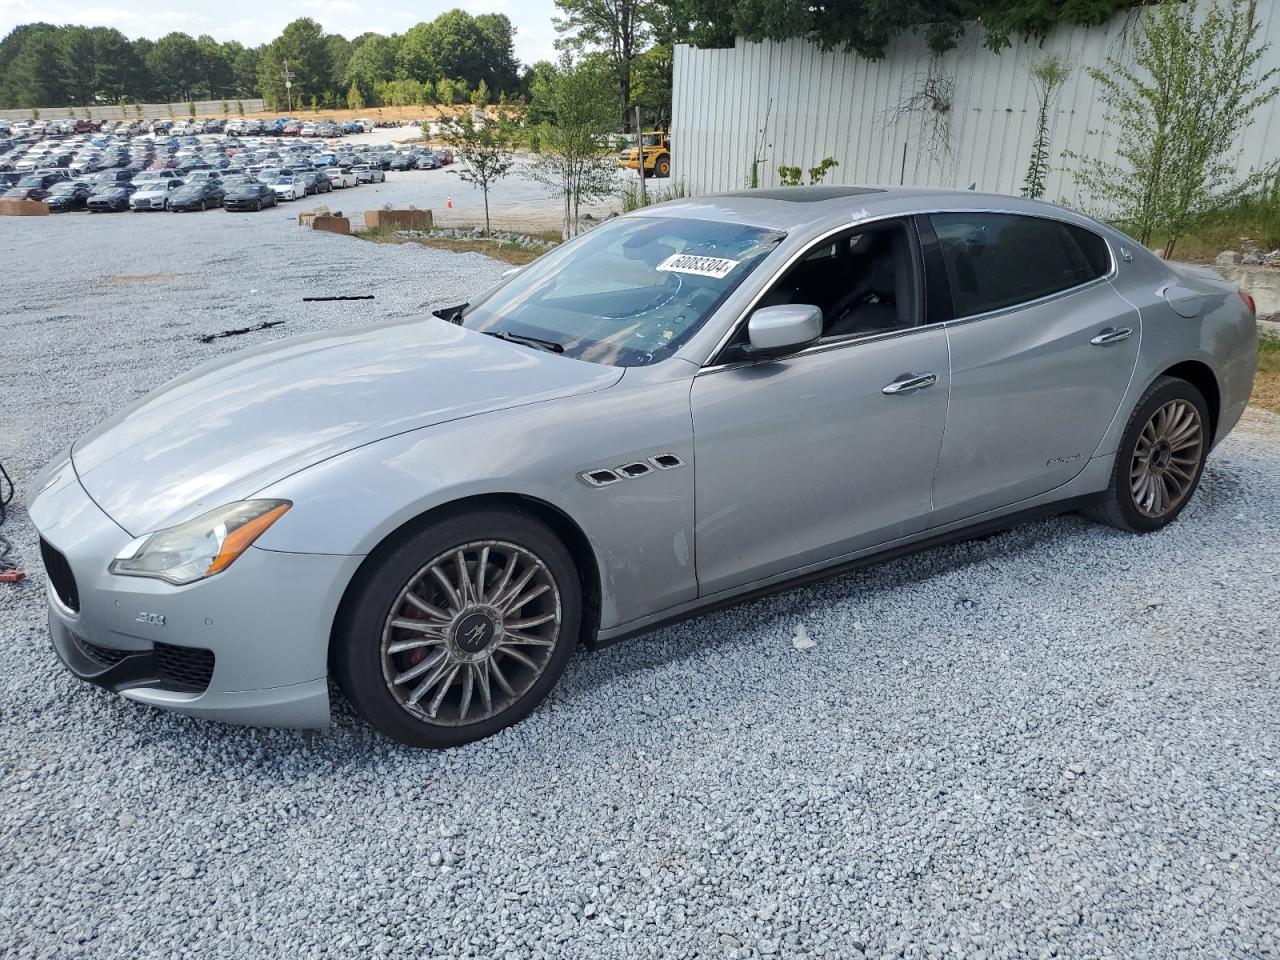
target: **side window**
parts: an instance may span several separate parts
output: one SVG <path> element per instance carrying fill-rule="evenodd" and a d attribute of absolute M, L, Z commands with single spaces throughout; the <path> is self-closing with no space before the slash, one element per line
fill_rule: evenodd
<path fill-rule="evenodd" d="M 905 223 L 895 222 L 853 230 L 823 242 L 806 253 L 764 294 L 757 307 L 785 304 L 811 304 L 823 310 L 824 324 L 823 339 L 889 331 L 911 327 L 918 322 L 914 257 Z M 738 339 L 745 340 L 745 326 Z"/>
<path fill-rule="evenodd" d="M 1065 290 L 1105 275 L 1111 265 L 1105 242 L 1091 231 L 1055 220 L 1021 215 L 989 213 L 938 213 L 930 217 L 939 242 L 954 302 L 954 316 L 963 317 L 1005 308 Z"/>

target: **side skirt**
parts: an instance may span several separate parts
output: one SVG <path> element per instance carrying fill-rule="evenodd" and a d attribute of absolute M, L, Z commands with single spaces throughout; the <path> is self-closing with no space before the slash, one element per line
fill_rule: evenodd
<path fill-rule="evenodd" d="M 602 649 L 627 639 L 714 611 L 824 580 L 942 546 L 984 537 L 1032 521 L 1071 512 L 1093 500 L 1095 495 L 1085 495 L 1053 502 L 1013 513 L 1003 515 L 939 534 L 931 535 L 826 567 L 783 578 L 759 587 L 747 587 L 736 593 L 693 601 L 688 605 L 637 626 L 616 628 L 619 632 L 608 635 L 600 634 L 587 645 L 590 650 Z"/>

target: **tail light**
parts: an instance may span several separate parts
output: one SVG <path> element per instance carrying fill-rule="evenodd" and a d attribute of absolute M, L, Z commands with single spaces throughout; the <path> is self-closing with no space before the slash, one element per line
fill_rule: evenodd
<path fill-rule="evenodd" d="M 1240 296 L 1252 314 L 1256 317 L 1257 313 L 1256 304 L 1254 299 L 1250 293 L 1242 289 L 1238 291 Z"/>

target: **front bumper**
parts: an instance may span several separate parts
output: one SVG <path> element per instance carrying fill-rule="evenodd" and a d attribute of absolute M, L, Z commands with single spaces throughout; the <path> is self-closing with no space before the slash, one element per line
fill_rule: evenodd
<path fill-rule="evenodd" d="M 134 199 L 131 203 L 132 209 L 136 211 L 157 210 L 164 210 L 167 198 L 162 196 L 151 197 L 140 200 Z"/>
<path fill-rule="evenodd" d="M 222 574 L 185 586 L 107 573 L 109 562 L 132 537 L 101 511 L 84 490 L 68 460 L 49 474 L 49 480 L 30 503 L 30 515 L 42 537 L 47 553 L 49 620 L 54 649 L 73 675 L 135 700 L 197 717 L 258 726 L 323 727 L 329 723 L 327 656 L 330 630 L 340 597 L 362 557 L 282 553 L 252 547 Z"/>

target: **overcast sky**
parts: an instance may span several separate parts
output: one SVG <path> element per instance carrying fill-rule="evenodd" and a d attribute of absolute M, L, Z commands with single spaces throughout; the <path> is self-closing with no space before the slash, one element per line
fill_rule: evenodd
<path fill-rule="evenodd" d="M 516 27 L 515 54 L 526 65 L 540 59 L 554 59 L 553 0 L 313 0 L 298 0 L 290 4 L 263 3 L 259 0 L 216 0 L 212 2 L 191 2 L 187 0 L 127 0 L 127 6 L 95 6 L 62 0 L 0 0 L 0 38 L 19 24 L 36 21 L 53 23 L 112 26 L 132 38 L 139 36 L 155 38 L 176 30 L 196 36 L 207 32 L 220 41 L 238 40 L 251 47 L 274 39 L 290 20 L 307 15 L 319 21 L 327 32 L 338 32 L 349 39 L 368 30 L 386 34 L 401 32 L 418 22 L 430 20 L 446 10 L 459 7 L 473 14 L 505 13 Z"/>

